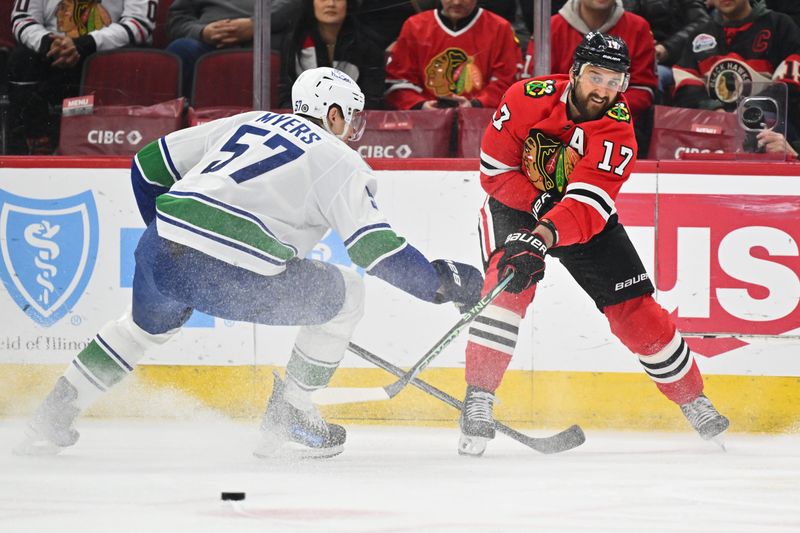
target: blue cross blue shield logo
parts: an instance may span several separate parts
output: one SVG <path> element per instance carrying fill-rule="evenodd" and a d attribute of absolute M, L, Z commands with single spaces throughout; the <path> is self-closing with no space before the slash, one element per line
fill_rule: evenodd
<path fill-rule="evenodd" d="M 91 276 L 96 259 L 99 240 L 99 227 L 96 206 L 91 190 L 70 197 L 50 199 L 37 199 L 15 195 L 0 189 L 0 250 L 2 257 L 0 264 L 0 275 L 9 294 L 17 304 L 31 319 L 44 326 L 50 326 L 64 316 L 80 298 Z"/>

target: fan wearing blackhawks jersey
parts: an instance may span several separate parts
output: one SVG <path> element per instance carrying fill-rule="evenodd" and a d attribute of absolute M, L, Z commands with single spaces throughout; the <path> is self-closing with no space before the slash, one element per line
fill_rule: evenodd
<path fill-rule="evenodd" d="M 442 0 L 440 9 L 422 12 L 409 18 L 403 25 L 397 41 L 391 46 L 386 68 L 386 81 L 389 86 L 385 94 L 386 104 L 395 109 L 431 109 L 443 107 L 495 107 L 504 92 L 513 82 L 521 65 L 521 55 L 517 39 L 511 26 L 506 20 L 491 12 L 477 6 L 477 0 Z"/>
<path fill-rule="evenodd" d="M 782 136 L 775 132 L 766 130 L 759 133 L 758 144 L 770 151 L 788 152 L 796 156 L 800 146 L 798 135 L 800 128 L 800 30 L 790 16 L 767 9 L 761 1 L 751 3 L 747 0 L 718 0 L 714 16 L 691 35 L 680 59 L 673 67 L 675 82 L 674 105 L 680 107 L 735 111 L 748 82 L 766 84 L 770 82 L 786 82 L 789 94 L 789 107 L 788 120 L 795 131 L 791 131 L 793 146 L 786 146 Z"/>
<path fill-rule="evenodd" d="M 482 284 L 482 274 L 473 266 L 442 259 L 431 262 L 392 228 L 375 203 L 376 182 L 367 164 L 343 140 L 357 140 L 363 131 L 364 95 L 350 76 L 327 66 L 302 72 L 293 86 L 294 115 L 255 111 L 174 132 L 146 146 L 133 158 L 132 179 L 136 199 L 147 226 L 136 248 L 131 308 L 120 318 L 105 325 L 87 347 L 76 356 L 33 417 L 25 441 L 17 448 L 20 453 L 53 453 L 76 442 L 75 417 L 104 392 L 126 377 L 146 352 L 173 337 L 195 309 L 223 319 L 273 325 L 301 325 L 287 366 L 285 383 L 275 374 L 275 385 L 261 425 L 262 440 L 255 452 L 259 457 L 284 452 L 324 458 L 341 452 L 346 434 L 343 427 L 325 422 L 311 401 L 311 391 L 327 386 L 364 311 L 364 286 L 355 270 L 304 258 L 331 228 L 340 234 L 353 262 L 371 274 L 418 298 L 435 303 L 450 301 L 471 307 L 477 302 Z"/>
<path fill-rule="evenodd" d="M 680 406 L 692 426 L 705 439 L 715 438 L 729 426 L 728 420 L 717 412 L 703 392 L 703 380 L 690 351 L 666 311 L 653 300 L 654 287 L 616 212 L 615 200 L 635 161 L 636 146 L 629 108 L 623 94 L 628 82 L 629 55 L 624 40 L 601 33 L 590 31 L 576 49 L 569 75 L 556 75 L 517 82 L 505 94 L 483 137 L 480 158 L 481 183 L 488 195 L 482 208 L 479 228 L 486 276 L 484 293 L 512 271 L 515 275 L 505 290 L 472 324 L 466 351 L 466 394 L 460 422 L 459 454 L 481 455 L 494 435 L 493 407 L 495 395 L 515 349 L 519 325 L 534 297 L 537 282 L 544 277 L 546 254 L 558 259 L 605 316 L 613 333 L 635 354 L 662 394 Z"/>

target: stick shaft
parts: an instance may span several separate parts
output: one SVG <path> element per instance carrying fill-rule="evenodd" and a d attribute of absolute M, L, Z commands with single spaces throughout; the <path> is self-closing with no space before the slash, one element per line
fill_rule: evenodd
<path fill-rule="evenodd" d="M 495 421 L 495 429 L 526 446 L 542 453 L 558 453 L 578 446 L 586 440 L 581 428 L 575 425 L 554 436 L 542 438 L 530 437 L 498 421 Z M 397 376 L 405 375 L 403 370 L 398 367 L 363 348 L 351 342 L 347 347 L 351 352 L 380 368 Z M 409 383 L 417 388 L 460 411 L 463 407 L 463 403 L 447 393 L 417 378 L 413 378 Z"/>
<path fill-rule="evenodd" d="M 410 370 L 400 376 L 400 380 L 384 387 L 390 399 L 395 396 L 425 368 L 436 357 L 492 302 L 500 295 L 513 277 L 513 272 L 504 278 L 484 296 L 470 310 L 466 312 L 456 324 L 441 338 L 437 342 Z"/>

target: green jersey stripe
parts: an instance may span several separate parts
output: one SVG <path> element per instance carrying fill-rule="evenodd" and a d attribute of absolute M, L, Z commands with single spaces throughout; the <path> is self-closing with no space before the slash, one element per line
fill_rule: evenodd
<path fill-rule="evenodd" d="M 377 259 L 382 258 L 400 250 L 406 243 L 406 239 L 399 236 L 391 229 L 381 229 L 365 234 L 347 248 L 348 254 L 355 264 L 363 268 L 368 269 L 375 263 Z"/>
<path fill-rule="evenodd" d="M 136 154 L 135 159 L 138 166 L 145 180 L 153 184 L 159 185 L 168 188 L 174 184 L 175 180 L 166 163 L 157 139 L 149 143 Z"/>
<path fill-rule="evenodd" d="M 260 226 L 254 222 L 222 208 L 205 203 L 199 199 L 186 197 L 177 197 L 167 193 L 159 196 L 156 200 L 157 211 L 163 214 L 189 225 L 219 236 L 224 240 L 235 241 L 251 248 L 257 250 L 270 257 L 283 262 L 287 261 L 295 256 L 294 249 L 284 244 L 268 233 Z"/>
<path fill-rule="evenodd" d="M 324 362 L 317 362 L 302 356 L 297 349 L 294 349 L 290 358 L 287 364 L 286 371 L 299 386 L 306 390 L 315 390 L 326 386 L 330 380 L 338 365 Z"/>
<path fill-rule="evenodd" d="M 121 380 L 127 375 L 127 371 L 120 366 L 110 355 L 106 353 L 96 340 L 92 340 L 89 345 L 85 348 L 77 355 L 77 359 L 81 362 L 86 369 L 104 385 L 109 388 Z"/>

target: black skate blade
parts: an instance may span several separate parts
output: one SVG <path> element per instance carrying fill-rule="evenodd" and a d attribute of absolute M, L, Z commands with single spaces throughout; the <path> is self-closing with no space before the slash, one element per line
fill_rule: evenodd
<path fill-rule="evenodd" d="M 277 435 L 266 432 L 262 433 L 261 440 L 253 452 L 254 456 L 260 459 L 272 459 L 288 461 L 292 461 L 308 459 L 322 459 L 332 457 L 343 453 L 343 444 L 335 446 L 322 448 L 315 448 L 291 441 L 289 441 Z"/>
<path fill-rule="evenodd" d="M 285 461 L 294 461 L 324 459 L 330 458 L 343 453 L 343 445 L 326 448 L 311 448 L 293 443 L 285 443 L 275 449 L 264 448 L 260 447 L 253 451 L 253 455 L 259 459 Z"/>

